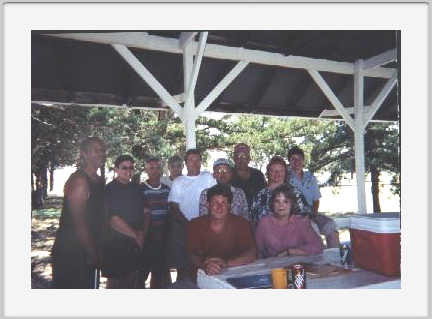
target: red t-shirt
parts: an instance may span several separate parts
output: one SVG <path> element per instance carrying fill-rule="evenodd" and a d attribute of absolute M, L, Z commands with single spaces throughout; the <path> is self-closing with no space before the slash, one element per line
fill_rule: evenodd
<path fill-rule="evenodd" d="M 193 253 L 205 258 L 208 257 L 220 257 L 224 259 L 232 258 L 249 251 L 256 255 L 256 247 L 249 222 L 241 216 L 234 215 L 230 213 L 227 220 L 220 233 L 215 233 L 210 226 L 210 215 L 201 216 L 192 220 L 188 223 L 186 252 L 189 254 Z M 196 274 L 196 268 L 190 270 Z"/>

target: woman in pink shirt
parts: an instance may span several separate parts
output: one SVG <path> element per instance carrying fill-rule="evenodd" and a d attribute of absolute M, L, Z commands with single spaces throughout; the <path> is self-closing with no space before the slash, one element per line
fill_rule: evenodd
<path fill-rule="evenodd" d="M 261 219 L 258 225 L 255 236 L 257 246 L 260 258 L 289 255 L 299 255 L 318 254 L 323 252 L 323 245 L 321 239 L 312 228 L 308 218 L 298 215 L 293 214 L 296 207 L 294 194 L 291 187 L 283 185 L 276 188 L 272 195 L 269 203 L 272 210 L 272 214 L 267 215 Z"/>

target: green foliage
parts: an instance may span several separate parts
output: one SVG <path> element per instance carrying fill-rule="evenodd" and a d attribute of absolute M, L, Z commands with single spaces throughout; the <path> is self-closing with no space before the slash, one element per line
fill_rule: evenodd
<path fill-rule="evenodd" d="M 129 109 L 70 107 L 48 107 L 32 106 L 32 171 L 36 171 L 39 167 L 47 167 L 49 161 L 56 167 L 74 164 L 78 155 L 78 143 L 87 136 L 100 136 L 107 146 L 107 166 L 110 167 L 117 156 L 121 154 L 132 154 L 137 160 L 136 166 L 142 171 L 145 158 L 152 156 L 157 156 L 166 161 L 172 155 L 185 153 L 185 133 L 179 118 L 172 111 L 152 111 Z M 225 115 L 220 121 L 202 116 L 197 119 L 197 148 L 203 150 L 204 163 L 209 159 L 209 150 L 218 150 L 227 151 L 230 156 L 235 143 L 244 142 L 252 146 L 252 159 L 254 166 L 263 169 L 268 160 L 276 154 L 286 159 L 287 152 L 293 145 L 298 145 L 306 152 L 306 168 L 314 172 L 323 171 L 330 172 L 329 185 L 338 185 L 343 174 L 355 172 L 353 132 L 344 122 L 330 120 L 292 119 L 250 115 L 234 116 Z M 365 137 L 366 165 L 368 173 L 372 167 L 379 172 L 386 171 L 395 174 L 393 186 L 395 193 L 400 188 L 399 131 L 397 125 L 385 123 L 372 123 L 367 126 Z"/>

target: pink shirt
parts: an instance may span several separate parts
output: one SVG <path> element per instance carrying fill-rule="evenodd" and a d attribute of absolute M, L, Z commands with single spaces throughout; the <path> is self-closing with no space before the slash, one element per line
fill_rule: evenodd
<path fill-rule="evenodd" d="M 261 258 L 277 256 L 280 253 L 288 248 L 298 248 L 303 250 L 309 254 L 318 254 L 323 252 L 323 245 L 321 240 L 311 226 L 308 218 L 298 215 L 292 215 L 287 223 L 281 225 L 272 213 L 262 218 L 258 225 L 255 236 L 257 247 Z"/>

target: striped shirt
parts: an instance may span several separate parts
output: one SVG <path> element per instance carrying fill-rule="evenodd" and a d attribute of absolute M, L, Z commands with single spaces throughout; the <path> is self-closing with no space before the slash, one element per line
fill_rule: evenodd
<path fill-rule="evenodd" d="M 149 208 L 151 212 L 151 219 L 152 223 L 164 223 L 166 219 L 168 210 L 168 196 L 170 191 L 169 187 L 161 183 L 158 188 L 153 187 L 146 182 L 142 183 L 142 192 L 144 199 L 144 206 Z"/>

